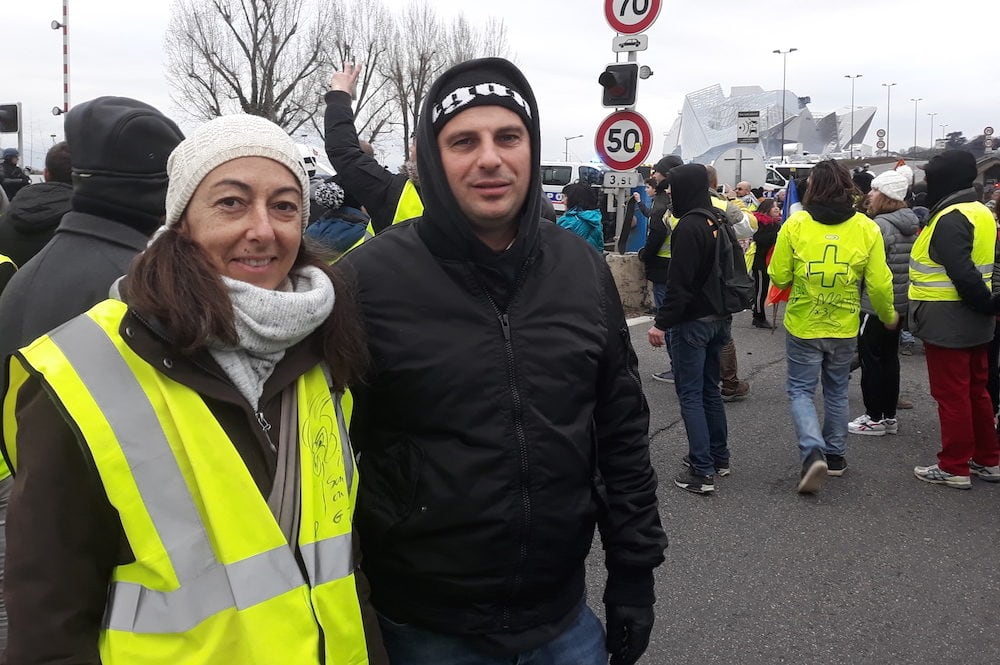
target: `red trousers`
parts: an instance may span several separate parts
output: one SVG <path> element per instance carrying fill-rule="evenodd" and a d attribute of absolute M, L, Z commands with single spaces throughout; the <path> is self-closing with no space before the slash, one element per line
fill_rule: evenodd
<path fill-rule="evenodd" d="M 994 425 L 992 404 L 987 389 L 988 364 L 987 345 L 961 349 L 940 347 L 924 342 L 931 394 L 938 404 L 942 449 L 938 455 L 939 467 L 950 474 L 969 476 L 969 460 L 985 466 L 1000 465 L 1000 445 Z"/>

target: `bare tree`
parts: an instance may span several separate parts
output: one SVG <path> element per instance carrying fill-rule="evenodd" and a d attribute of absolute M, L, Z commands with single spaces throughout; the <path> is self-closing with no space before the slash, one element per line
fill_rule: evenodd
<path fill-rule="evenodd" d="M 234 111 L 240 111 L 268 118 L 292 134 L 301 128 L 321 105 L 321 67 L 325 50 L 322 26 L 326 25 L 329 10 L 326 3 L 308 3 L 304 0 L 174 0 L 166 38 L 168 60 L 167 77 L 172 88 L 174 101 L 191 116 L 203 120 Z"/>

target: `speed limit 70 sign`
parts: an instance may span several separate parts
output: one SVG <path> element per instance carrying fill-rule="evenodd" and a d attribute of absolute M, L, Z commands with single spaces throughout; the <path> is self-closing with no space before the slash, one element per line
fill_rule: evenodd
<path fill-rule="evenodd" d="M 611 27 L 619 33 L 632 35 L 643 32 L 651 26 L 658 16 L 662 4 L 661 0 L 605 0 L 604 6 L 606 19 Z"/>
<path fill-rule="evenodd" d="M 641 115 L 633 111 L 618 111 L 610 115 L 602 122 L 595 135 L 595 148 L 604 163 L 615 171 L 630 171 L 645 161 L 651 149 L 652 133 L 648 121 Z"/>

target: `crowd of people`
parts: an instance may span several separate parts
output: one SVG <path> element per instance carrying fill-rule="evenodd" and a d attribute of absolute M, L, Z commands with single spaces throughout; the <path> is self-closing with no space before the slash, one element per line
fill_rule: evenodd
<path fill-rule="evenodd" d="M 604 254 L 605 237 L 590 183 L 571 183 L 559 218 L 541 190 L 539 110 L 529 82 L 511 62 L 490 57 L 460 64 L 439 75 L 424 101 L 409 162 L 398 174 L 385 169 L 355 131 L 351 100 L 361 69 L 351 63 L 333 75 L 325 100 L 326 152 L 338 174 L 324 179 L 310 173 L 288 133 L 264 118 L 222 115 L 185 133 L 159 110 L 134 98 L 102 97 L 76 105 L 65 115 L 65 141 L 48 150 L 43 184 L 24 183 L 15 154 L 4 153 L 3 186 L 11 201 L 0 220 L 0 352 L 3 356 L 0 513 L 6 516 L 0 638 L 9 665 L 128 663 L 463 664 L 634 665 L 647 648 L 655 618 L 654 574 L 667 547 L 649 452 L 649 413 L 622 304 Z M 738 378 L 731 314 L 752 308 L 756 327 L 772 329 L 764 311 L 770 290 L 787 289 L 788 390 L 803 462 L 799 491 L 816 492 L 825 476 L 845 473 L 847 432 L 880 436 L 897 431 L 899 321 L 905 315 L 927 351 L 932 393 L 941 407 L 942 451 L 937 464 L 914 469 L 919 479 L 964 489 L 971 475 L 1000 482 L 1000 459 L 987 380 L 997 374 L 992 274 L 997 233 L 994 219 L 972 187 L 976 169 L 964 153 L 946 152 L 927 164 L 922 231 L 904 175 L 894 172 L 874 178 L 867 198 L 837 162 L 819 163 L 801 185 L 803 208 L 783 219 L 781 197 L 758 199 L 747 182 L 720 186 L 714 169 L 667 156 L 655 163 L 650 180 L 649 231 L 642 254 L 658 311 L 648 341 L 667 348 L 666 366 L 653 377 L 676 386 L 690 447 L 675 485 L 703 495 L 714 491 L 714 476 L 730 474 L 725 401 L 748 397 L 750 384 Z M 601 599 L 587 599 L 585 563 L 596 531 L 602 540 L 607 578 Z M 849 423 L 845 386 L 855 350 L 860 355 L 866 414 Z M 826 407 L 822 426 L 811 401 L 822 374 Z M 588 602 L 604 603 L 603 624 Z"/>

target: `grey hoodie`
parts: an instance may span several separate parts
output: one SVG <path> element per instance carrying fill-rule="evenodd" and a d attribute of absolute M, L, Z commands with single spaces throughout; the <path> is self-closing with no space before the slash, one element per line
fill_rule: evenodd
<path fill-rule="evenodd" d="M 910 255 L 919 227 L 919 221 L 915 213 L 907 207 L 896 211 L 878 215 L 873 219 L 879 227 L 884 241 L 886 260 L 892 274 L 894 308 L 902 317 L 906 316 L 908 308 L 909 266 Z M 864 313 L 874 315 L 875 313 L 866 290 L 862 290 L 861 299 L 861 308 Z"/>

